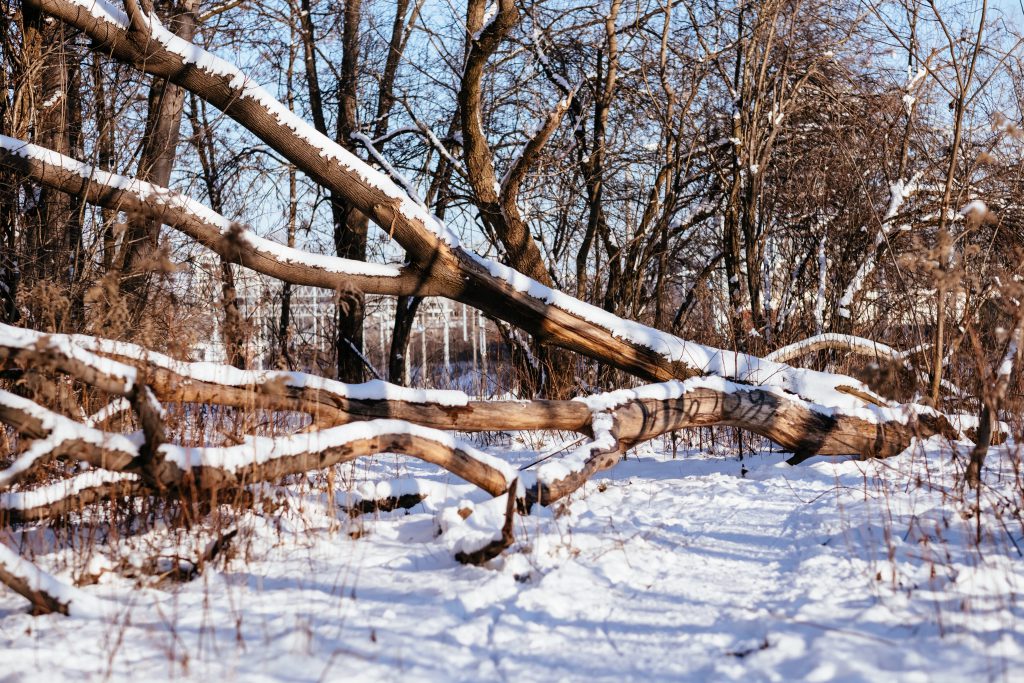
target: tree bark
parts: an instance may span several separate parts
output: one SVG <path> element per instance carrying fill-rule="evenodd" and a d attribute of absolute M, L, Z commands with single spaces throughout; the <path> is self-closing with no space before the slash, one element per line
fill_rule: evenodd
<path fill-rule="evenodd" d="M 148 110 L 137 174 L 138 179 L 165 187 L 169 185 L 177 153 L 185 94 L 185 90 L 166 78 L 158 76 L 151 83 L 148 99 Z M 130 216 L 117 267 L 126 272 L 123 288 L 135 297 L 132 318 L 136 323 L 144 312 L 150 278 L 146 262 L 159 245 L 160 223 L 141 213 Z M 196 28 L 195 8 L 192 0 L 172 1 L 165 11 L 170 28 L 176 36 L 187 42 L 192 42 Z M 136 11 L 143 12 L 143 8 L 135 7 Z"/>

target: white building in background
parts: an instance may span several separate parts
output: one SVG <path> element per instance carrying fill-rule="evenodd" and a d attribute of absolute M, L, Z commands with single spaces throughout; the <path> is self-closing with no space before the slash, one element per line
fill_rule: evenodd
<path fill-rule="evenodd" d="M 278 338 L 283 284 L 279 280 L 265 276 L 243 267 L 233 266 L 236 294 L 244 327 L 246 354 L 250 367 L 261 369 L 266 366 L 279 342 Z M 335 301 L 332 293 L 318 288 L 293 286 L 291 290 L 290 325 L 294 342 L 325 351 L 330 348 L 333 341 Z M 223 301 L 223 292 L 219 256 L 207 253 L 194 260 L 189 290 L 201 301 Z M 198 360 L 225 362 L 227 358 L 222 327 L 223 314 L 212 316 L 210 332 L 195 348 L 194 357 Z M 219 313 L 224 309 L 218 305 L 210 308 Z"/>
<path fill-rule="evenodd" d="M 408 374 L 415 384 L 436 384 L 431 375 L 434 369 L 451 376 L 453 366 L 460 358 L 486 371 L 487 357 L 479 351 L 488 347 L 489 324 L 479 312 L 464 305 L 433 297 L 423 301 L 418 310 L 406 359 Z M 234 265 L 236 292 L 244 325 L 247 365 L 257 369 L 269 368 L 274 362 L 278 345 L 283 282 Z M 292 286 L 290 302 L 290 348 L 295 359 L 332 358 L 335 341 L 337 298 L 332 291 L 307 286 Z M 220 302 L 223 296 L 219 256 L 206 253 L 194 260 L 187 289 L 191 296 L 217 313 L 211 316 L 209 333 L 195 346 L 192 355 L 195 360 L 226 362 L 227 356 L 223 340 L 221 305 L 209 306 L 209 302 Z M 386 378 L 388 353 L 396 314 L 396 297 L 369 295 L 365 298 L 363 355 L 380 376 Z"/>

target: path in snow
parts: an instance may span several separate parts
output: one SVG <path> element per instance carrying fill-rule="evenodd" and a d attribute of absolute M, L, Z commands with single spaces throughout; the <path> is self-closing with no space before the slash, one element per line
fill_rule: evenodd
<path fill-rule="evenodd" d="M 740 462 L 734 457 L 691 454 L 677 459 L 649 449 L 593 482 L 564 505 L 517 522 L 518 546 L 487 568 L 459 566 L 437 530 L 437 509 L 481 496 L 462 484 L 448 485 L 449 500 L 355 520 L 323 513 L 323 496 L 294 494 L 306 511 L 245 520 L 244 558 L 173 591 L 133 590 L 129 580 L 113 577 L 88 591 L 121 600 L 116 623 L 26 615 L 19 597 L 0 592 L 0 682 L 97 678 L 142 680 L 186 677 L 197 680 L 729 680 L 1012 680 L 1024 674 L 1024 630 L 1017 598 L 1024 578 L 1020 523 L 986 514 L 992 530 L 978 551 L 970 542 L 973 523 L 942 497 L 952 472 L 948 454 L 909 453 L 883 463 L 819 462 L 794 468 L 780 464 L 783 455 L 760 454 Z M 352 470 L 358 478 L 424 477 L 443 484 L 445 477 L 425 466 L 386 456 Z M 988 505 L 1000 491 L 1010 494 L 1011 457 L 994 457 Z M 54 567 L 57 558 L 42 556 L 41 564 Z"/>

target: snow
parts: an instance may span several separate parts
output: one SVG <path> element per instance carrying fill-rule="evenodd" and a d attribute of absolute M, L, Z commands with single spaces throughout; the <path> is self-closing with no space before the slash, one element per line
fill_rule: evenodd
<path fill-rule="evenodd" d="M 1017 337 L 1013 336 L 1010 340 L 1003 358 L 997 370 L 997 377 L 1001 378 L 1009 378 L 1012 372 L 1013 367 L 1017 354 Z"/>
<path fill-rule="evenodd" d="M 504 524 L 508 500 L 506 494 L 478 502 L 464 500 L 458 505 L 445 508 L 437 516 L 438 525 L 445 548 L 452 557 L 459 553 L 470 553 L 487 545 L 493 541 L 501 539 L 501 530 Z M 473 511 L 465 520 L 460 511 Z"/>
<path fill-rule="evenodd" d="M 329 255 L 312 253 L 284 245 L 259 236 L 247 229 L 234 231 L 229 227 L 223 231 L 226 235 L 230 230 L 233 239 L 238 239 L 241 243 L 282 263 L 298 265 L 333 273 L 374 277 L 400 277 L 401 271 L 395 266 L 355 260 Z"/>
<path fill-rule="evenodd" d="M 502 498 L 491 499 L 425 465 L 388 456 L 339 468 L 354 493 L 404 476 L 406 491 L 416 479 L 431 497 L 408 511 L 380 512 L 351 519 L 314 485 L 273 488 L 267 494 L 290 503 L 273 515 L 247 514 L 237 520 L 239 552 L 187 584 L 165 584 L 105 571 L 98 585 L 69 590 L 104 602 L 108 619 L 27 615 L 23 598 L 0 588 L 0 672 L 18 683 L 63 679 L 245 681 L 389 680 L 450 681 L 511 680 L 682 681 L 897 680 L 912 681 L 1019 680 L 1024 673 L 1024 632 L 1021 603 L 1024 567 L 1016 547 L 1022 536 L 1021 520 L 999 501 L 1014 501 L 1014 452 L 994 447 L 987 463 L 982 544 L 974 545 L 974 520 L 951 497 L 955 467 L 941 445 L 932 442 L 884 463 L 816 459 L 795 469 L 781 464 L 785 454 L 755 453 L 740 461 L 734 453 L 681 449 L 678 460 L 660 446 L 643 449 L 559 506 L 516 519 L 514 547 L 483 567 L 460 566 L 451 554 L 457 538 L 484 537 L 503 514 Z M 140 565 L 149 557 L 186 556 L 180 534 L 156 527 L 100 545 L 57 548 L 39 531 L 19 531 L 14 544 L 35 547 L 34 560 L 68 587 L 78 567 Z M 529 461 L 532 451 L 509 454 L 514 463 Z M 473 511 L 464 522 L 457 510 Z M 344 486 L 334 497 L 344 504 Z"/>
<path fill-rule="evenodd" d="M 985 202 L 979 199 L 975 199 L 971 201 L 960 210 L 960 216 L 969 216 L 973 214 L 975 218 L 980 219 L 984 218 L 989 212 L 988 206 Z"/>
<path fill-rule="evenodd" d="M 819 343 L 832 343 L 841 345 L 851 349 L 858 349 L 865 353 L 897 361 L 904 361 L 912 352 L 901 352 L 885 344 L 861 337 L 837 333 L 824 333 L 809 337 L 803 340 L 779 348 L 765 356 L 765 360 L 776 361 L 784 361 L 797 356 Z"/>
<path fill-rule="evenodd" d="M 354 491 L 346 492 L 341 495 L 339 503 L 346 507 L 352 507 L 363 501 L 370 502 L 410 495 L 421 495 L 434 498 L 447 498 L 448 483 L 420 478 L 402 477 L 394 479 L 366 481 L 357 486 Z"/>
<path fill-rule="evenodd" d="M 52 94 L 43 102 L 39 105 L 41 110 L 45 111 L 53 106 L 64 96 L 64 91 L 58 90 Z"/>
<path fill-rule="evenodd" d="M 921 176 L 919 171 L 908 181 L 900 179 L 890 185 L 890 200 L 881 222 L 881 226 L 875 237 L 873 247 L 859 267 L 855 275 L 848 285 L 839 303 L 838 313 L 845 318 L 849 318 L 851 314 L 850 307 L 856 294 L 861 290 L 866 280 L 875 269 L 875 254 L 893 228 L 893 221 L 902 207 L 906 199 L 915 194 L 920 188 L 919 183 Z"/>
<path fill-rule="evenodd" d="M 460 161 L 450 154 L 446 147 L 436 136 L 430 127 L 419 119 L 415 119 L 418 130 L 423 133 L 433 147 L 435 151 L 439 153 L 458 174 L 463 177 L 467 177 L 467 172 Z M 461 131 L 455 134 L 453 138 L 458 145 L 462 145 Z"/>
<path fill-rule="evenodd" d="M 827 254 L 826 250 L 827 234 L 824 232 L 819 242 L 817 254 L 818 272 L 818 285 L 816 295 L 814 311 L 814 316 L 817 334 L 822 334 L 824 325 L 824 316 L 827 276 Z"/>
<path fill-rule="evenodd" d="M 85 426 L 93 427 L 116 415 L 131 409 L 131 403 L 126 399 L 121 397 L 112 401 L 89 417 L 85 421 Z"/>
<path fill-rule="evenodd" d="M 541 43 L 544 37 L 539 28 L 535 25 L 532 30 L 532 36 L 531 45 L 534 49 L 535 55 L 550 79 L 565 93 L 569 92 L 572 88 L 568 81 L 552 67 Z"/>
<path fill-rule="evenodd" d="M 591 424 L 594 438 L 578 447 L 566 455 L 547 461 L 538 467 L 535 473 L 536 481 L 542 484 L 549 485 L 565 478 L 575 472 L 582 471 L 595 453 L 616 449 L 617 441 L 614 435 L 614 417 L 608 412 L 598 412 L 593 414 Z M 526 480 L 532 484 L 531 478 L 527 475 Z"/>
<path fill-rule="evenodd" d="M 683 381 L 675 380 L 662 383 L 649 384 L 632 389 L 621 389 L 573 399 L 582 402 L 594 413 L 612 411 L 617 407 L 634 400 L 657 400 L 664 401 L 678 399 L 685 395 L 687 391 L 698 388 L 706 388 L 724 392 L 747 389 L 752 387 L 738 385 L 723 378 L 712 376 L 708 377 L 696 377 Z"/>
<path fill-rule="evenodd" d="M 499 12 L 499 4 L 496 0 L 495 2 L 489 2 L 485 10 L 484 16 L 482 18 L 481 27 L 473 36 L 473 41 L 478 41 L 483 32 L 487 30 L 492 22 L 495 20 Z"/>
<path fill-rule="evenodd" d="M 919 84 L 924 78 L 927 75 L 928 71 L 925 67 L 920 67 L 915 74 L 911 75 L 909 72 L 911 67 L 908 64 L 908 79 L 904 89 L 909 92 Z"/>
<path fill-rule="evenodd" d="M 410 198 L 418 204 L 422 205 L 423 201 L 418 195 L 414 188 L 413 184 L 393 167 L 383 156 L 377 149 L 372 140 L 364 134 L 358 131 L 353 131 L 350 136 L 354 140 L 360 143 L 373 158 L 376 163 L 387 173 L 389 177 L 401 187 Z"/>

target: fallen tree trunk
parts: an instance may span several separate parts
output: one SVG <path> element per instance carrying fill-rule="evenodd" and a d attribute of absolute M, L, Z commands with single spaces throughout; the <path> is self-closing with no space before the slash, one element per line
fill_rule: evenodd
<path fill-rule="evenodd" d="M 569 455 L 540 466 L 533 481 L 524 481 L 529 501 L 548 503 L 570 494 L 597 472 L 614 465 L 630 447 L 671 431 L 704 426 L 731 426 L 762 435 L 794 453 L 794 462 L 814 454 L 859 454 L 863 457 L 886 457 L 901 452 L 915 436 L 939 434 L 955 439 L 960 436 L 939 413 L 915 406 L 864 409 L 863 415 L 825 414 L 813 404 L 774 387 L 755 387 L 717 378 L 695 378 L 606 393 L 571 401 L 478 401 L 479 414 L 462 392 L 413 390 L 380 382 L 350 385 L 298 373 L 243 371 L 228 365 L 179 362 L 132 345 L 82 336 L 47 335 L 0 325 L 0 359 L 57 369 L 106 392 L 130 397 L 144 427 L 142 440 L 107 433 L 67 418 L 22 397 L 0 390 L 0 420 L 36 441 L 7 469 L 0 472 L 0 487 L 13 483 L 43 462 L 58 456 L 69 456 L 111 471 L 137 474 L 151 490 L 180 490 L 184 486 L 210 491 L 317 469 L 380 452 L 403 453 L 438 465 L 496 496 L 507 490 L 512 472 L 501 462 L 417 421 L 451 430 L 470 425 L 475 429 L 572 429 L 592 439 Z M 304 411 L 317 416 L 327 409 L 339 426 L 283 437 L 251 437 L 237 446 L 189 448 L 166 443 L 164 417 L 158 401 L 175 400 L 247 408 L 261 404 L 271 410 Z M 127 363 L 96 355 L 97 351 L 120 355 Z"/>
<path fill-rule="evenodd" d="M 87 613 L 95 611 L 98 602 L 74 588 L 63 583 L 21 557 L 5 545 L 0 542 L 0 583 L 5 584 L 24 597 L 31 603 L 35 614 L 57 613 L 66 615 L 72 613 Z"/>

